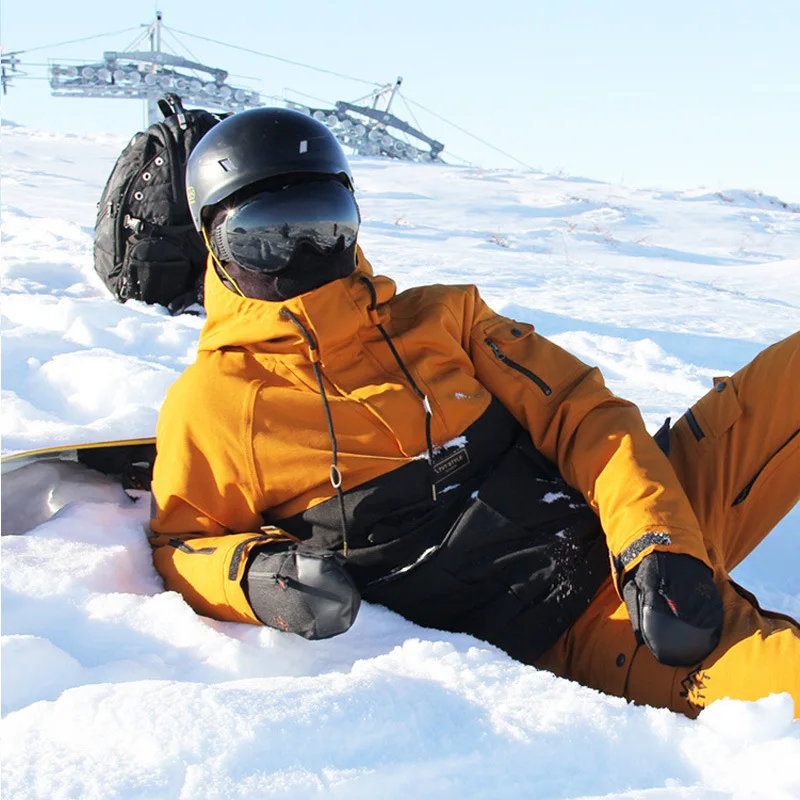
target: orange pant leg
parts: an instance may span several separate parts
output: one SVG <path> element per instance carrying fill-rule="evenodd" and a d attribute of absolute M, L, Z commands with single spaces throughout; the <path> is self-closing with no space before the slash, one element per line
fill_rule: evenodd
<path fill-rule="evenodd" d="M 716 387 L 699 400 L 673 427 L 670 459 L 700 521 L 712 563 L 730 572 L 800 500 L 800 332 L 760 352 L 752 362 L 729 378 L 716 379 Z"/>
<path fill-rule="evenodd" d="M 725 624 L 720 644 L 706 660 L 690 669 L 660 665 L 646 648 L 636 646 L 624 604 L 620 602 L 610 581 L 603 586 L 588 609 L 536 665 L 597 689 L 641 703 L 669 708 L 693 716 L 715 699 L 726 697 L 753 700 L 781 690 L 794 696 L 796 716 L 800 717 L 800 625 L 791 618 L 761 610 L 754 597 L 731 582 L 727 573 L 746 556 L 800 499 L 800 333 L 768 348 L 738 373 L 717 383 L 673 428 L 670 459 L 699 518 L 725 606 Z"/>

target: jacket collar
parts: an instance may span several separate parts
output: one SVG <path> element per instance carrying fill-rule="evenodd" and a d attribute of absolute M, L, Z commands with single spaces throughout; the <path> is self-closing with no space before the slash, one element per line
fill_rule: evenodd
<path fill-rule="evenodd" d="M 301 321 L 315 339 L 322 362 L 332 359 L 340 349 L 352 347 L 353 339 L 363 327 L 373 325 L 368 309 L 371 303 L 371 294 L 361 278 L 367 277 L 374 286 L 379 306 L 392 298 L 396 290 L 395 282 L 384 276 L 373 277 L 372 267 L 358 248 L 357 267 L 353 275 L 329 283 L 313 291 L 282 302 L 273 302 L 242 297 L 224 287 L 209 258 L 205 280 L 205 303 L 207 318 L 199 339 L 198 350 L 212 351 L 230 347 L 239 347 L 253 352 L 274 354 L 308 352 L 308 347 L 296 323 L 280 313 L 285 307 Z"/>

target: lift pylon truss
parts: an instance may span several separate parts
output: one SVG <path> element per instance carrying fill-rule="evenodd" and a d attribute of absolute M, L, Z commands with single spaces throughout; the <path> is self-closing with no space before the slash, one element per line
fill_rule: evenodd
<path fill-rule="evenodd" d="M 234 112 L 263 105 L 258 92 L 230 85 L 227 81 L 228 73 L 224 70 L 209 66 L 161 51 L 161 35 L 162 17 L 158 11 L 156 20 L 150 27 L 151 49 L 124 52 L 106 51 L 102 61 L 77 65 L 49 64 L 50 86 L 55 97 L 121 98 L 146 100 L 148 107 L 148 124 L 160 119 L 156 100 L 166 92 L 178 93 L 187 105 L 196 105 L 224 112 Z"/>
<path fill-rule="evenodd" d="M 352 148 L 357 154 L 415 161 L 438 161 L 445 145 L 428 136 L 388 111 L 403 79 L 399 77 L 396 83 L 387 85 L 377 90 L 370 97 L 374 100 L 371 107 L 354 102 L 337 101 L 333 109 L 318 108 L 287 102 L 290 107 L 310 115 L 326 124 L 342 144 Z M 378 108 L 378 101 L 389 93 L 385 108 Z M 404 135 L 406 139 L 402 139 L 398 134 Z M 428 145 L 426 149 L 420 145 Z"/>

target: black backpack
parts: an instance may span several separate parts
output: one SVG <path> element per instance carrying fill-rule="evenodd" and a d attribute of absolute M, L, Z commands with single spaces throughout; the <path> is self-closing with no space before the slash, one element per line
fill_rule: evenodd
<path fill-rule="evenodd" d="M 207 252 L 202 239 L 193 226 L 188 207 L 184 182 L 186 160 L 198 141 L 222 118 L 205 110 L 184 110 L 180 98 L 172 93 L 157 102 L 165 119 L 134 135 L 117 160 L 100 198 L 94 238 L 94 266 L 103 281 L 120 302 L 132 299 L 164 305 L 175 315 L 195 303 L 203 303 L 202 288 Z"/>

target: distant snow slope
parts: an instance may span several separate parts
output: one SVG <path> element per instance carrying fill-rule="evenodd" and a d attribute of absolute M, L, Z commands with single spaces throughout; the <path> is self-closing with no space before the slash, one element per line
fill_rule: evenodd
<path fill-rule="evenodd" d="M 719 701 L 693 723 L 663 710 L 639 708 L 526 667 L 476 639 L 419 628 L 378 606 L 365 606 L 351 632 L 326 642 L 310 642 L 268 629 L 216 622 L 195 615 L 177 594 L 163 592 L 144 535 L 149 499 L 140 495 L 135 502 L 103 483 L 89 487 L 65 470 L 73 501 L 29 534 L 2 540 L 2 746 L 4 798 L 169 798 L 360 797 L 511 798 L 612 798 L 800 797 L 800 728 L 784 695 L 753 704 Z M 729 189 L 661 192 L 533 173 L 394 163 L 354 158 L 364 250 L 378 272 L 391 274 L 402 289 L 421 282 L 476 283 L 493 308 L 529 323 L 605 373 L 612 390 L 637 402 L 652 430 L 710 388 L 712 376 L 734 371 L 767 345 L 800 328 L 800 209 L 758 194 Z M 95 204 L 123 140 L 108 136 L 60 135 L 2 124 L 2 444 L 3 454 L 49 444 L 152 435 L 164 391 L 193 357 L 202 320 L 138 303 L 115 304 L 93 271 L 91 251 Z M 796 509 L 736 573 L 768 605 L 800 616 L 800 512 Z"/>

